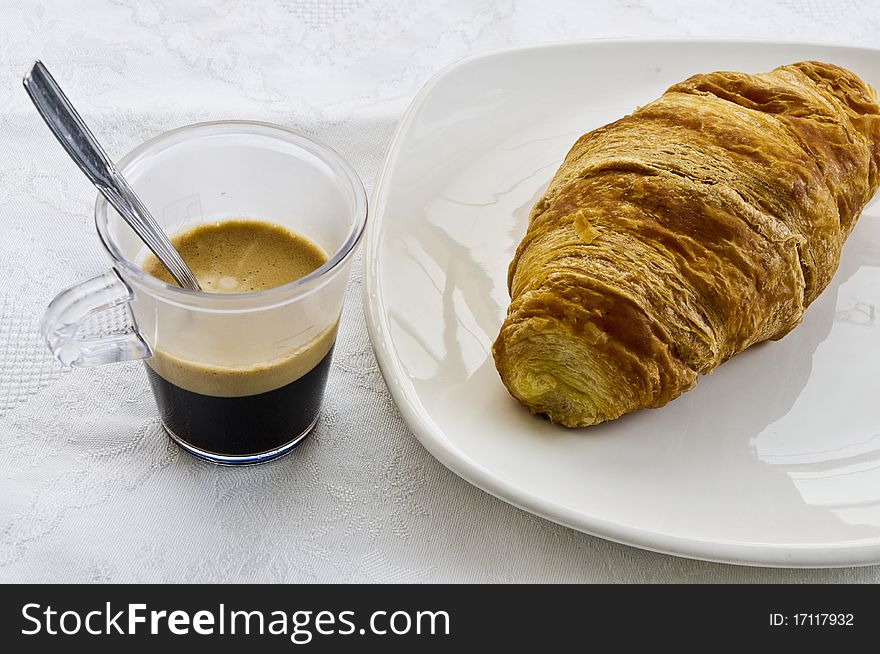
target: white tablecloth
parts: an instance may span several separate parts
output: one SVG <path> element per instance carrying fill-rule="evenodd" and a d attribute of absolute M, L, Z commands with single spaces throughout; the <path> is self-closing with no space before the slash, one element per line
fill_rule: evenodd
<path fill-rule="evenodd" d="M 120 364 L 89 370 L 65 370 L 49 356 L 36 331 L 43 308 L 58 290 L 108 267 L 90 216 L 95 192 L 64 155 L 27 100 L 19 79 L 34 58 L 44 59 L 114 157 L 168 128 L 203 120 L 247 117 L 301 128 L 333 146 L 352 162 L 370 190 L 396 123 L 414 93 L 436 70 L 471 53 L 526 43 L 617 36 L 736 36 L 833 41 L 880 47 L 880 7 L 875 0 L 803 0 L 582 2 L 299 0 L 173 2 L 162 0 L 39 2 L 1 0 L 0 5 L 0 367 L 0 581 L 126 582 L 198 581 L 487 582 L 538 581 L 617 582 L 880 581 L 880 568 L 797 571 L 747 568 L 691 561 L 634 549 L 575 532 L 520 511 L 468 485 L 436 462 L 414 439 L 397 413 L 371 353 L 362 311 L 360 263 L 350 286 L 323 417 L 311 438 L 292 455 L 274 464 L 244 468 L 214 467 L 183 453 L 163 435 L 141 363 Z"/>

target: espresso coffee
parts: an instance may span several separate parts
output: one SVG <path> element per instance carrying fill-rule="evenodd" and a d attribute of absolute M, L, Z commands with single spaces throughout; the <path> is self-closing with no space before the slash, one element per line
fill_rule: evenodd
<path fill-rule="evenodd" d="M 157 334 L 153 357 L 147 360 L 147 369 L 165 429 L 182 445 L 193 453 L 239 461 L 251 457 L 259 461 L 286 452 L 291 443 L 306 435 L 317 419 L 329 370 L 336 331 L 336 321 L 325 327 L 316 326 L 304 341 L 288 345 L 288 339 L 273 336 L 280 327 L 274 314 L 238 319 L 243 322 L 234 324 L 235 317 L 225 317 L 222 322 L 210 322 L 210 312 L 200 326 L 190 313 L 182 317 L 173 334 Z M 324 264 L 328 257 L 315 243 L 276 224 L 255 220 L 230 220 L 198 226 L 175 236 L 171 239 L 206 293 L 233 294 L 267 290 L 301 278 Z M 150 254 L 141 265 L 146 272 L 169 283 L 174 281 L 159 261 Z M 265 340 L 273 345 L 268 353 L 254 345 Z M 292 335 L 294 342 L 302 329 Z"/>
<path fill-rule="evenodd" d="M 204 452 L 216 455 L 235 457 L 266 455 L 281 448 L 297 437 L 308 432 L 318 417 L 332 355 L 332 350 L 321 359 L 317 365 L 300 378 L 277 389 L 253 395 L 234 397 L 213 396 L 189 391 L 163 378 L 148 365 L 147 370 L 164 425 L 178 441 L 195 449 L 195 453 Z"/>

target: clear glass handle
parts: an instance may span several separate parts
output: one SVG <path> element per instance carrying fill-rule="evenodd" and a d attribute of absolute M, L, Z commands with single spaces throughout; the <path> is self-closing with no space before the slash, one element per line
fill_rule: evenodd
<path fill-rule="evenodd" d="M 132 292 L 113 269 L 107 272 L 63 291 L 49 304 L 41 323 L 41 332 L 53 354 L 65 365 L 77 367 L 88 367 L 110 363 L 151 357 L 152 351 L 139 333 L 129 303 L 132 298 Z"/>

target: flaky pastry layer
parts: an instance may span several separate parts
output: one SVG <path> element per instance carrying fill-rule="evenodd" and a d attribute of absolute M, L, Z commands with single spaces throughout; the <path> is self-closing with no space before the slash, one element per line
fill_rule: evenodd
<path fill-rule="evenodd" d="M 828 284 L 837 267 L 841 249 L 862 209 L 877 189 L 880 163 L 880 110 L 874 90 L 844 68 L 818 62 L 800 62 L 762 74 L 723 72 L 697 75 L 668 89 L 660 98 L 617 121 L 586 134 L 575 143 L 530 216 L 529 227 L 509 267 L 510 308 L 493 348 L 496 365 L 508 390 L 533 412 L 570 427 L 593 425 L 638 409 L 660 407 L 694 386 L 699 377 L 755 343 L 783 337 L 801 321 L 805 309 Z"/>

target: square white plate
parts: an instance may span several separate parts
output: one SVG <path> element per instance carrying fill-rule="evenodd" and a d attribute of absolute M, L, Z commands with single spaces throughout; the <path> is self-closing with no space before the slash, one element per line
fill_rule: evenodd
<path fill-rule="evenodd" d="M 679 41 L 596 41 L 522 48 L 476 56 L 447 68 L 427 84 L 413 101 L 394 138 L 375 197 L 366 255 L 365 303 L 371 337 L 385 379 L 409 427 L 431 453 L 464 479 L 515 505 L 570 527 L 639 547 L 703 559 L 773 566 L 838 566 L 880 563 L 880 223 L 877 208 L 866 210 L 844 250 L 840 268 L 830 287 L 809 309 L 803 324 L 780 342 L 761 344 L 727 362 L 690 392 L 661 409 L 641 411 L 600 426 L 571 431 L 531 415 L 505 392 L 489 351 L 507 308 L 506 268 L 525 230 L 527 215 L 577 137 L 658 97 L 668 86 L 695 73 L 723 69 L 759 72 L 799 60 L 820 59 L 848 67 L 874 85 L 880 84 L 880 51 L 793 43 Z"/>

